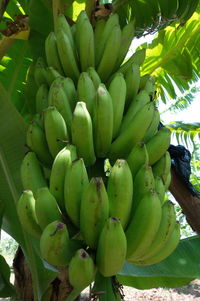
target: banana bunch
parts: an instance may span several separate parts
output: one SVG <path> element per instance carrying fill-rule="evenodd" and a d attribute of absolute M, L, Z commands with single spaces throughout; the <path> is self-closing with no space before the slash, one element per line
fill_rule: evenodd
<path fill-rule="evenodd" d="M 42 58 L 37 59 L 34 75 L 38 89 L 35 100 L 36 114 L 28 126 L 26 141 L 28 150 L 21 165 L 21 178 L 24 190 L 17 204 L 17 210 L 20 221 L 27 233 L 39 240 L 41 258 L 55 267 L 69 267 L 69 278 L 74 290 L 72 295 L 88 286 L 95 278 L 96 270 L 105 277 L 112 277 L 120 271 L 125 261 L 138 265 L 151 265 L 164 259 L 172 253 L 179 243 L 180 235 L 180 227 L 177 223 L 173 205 L 167 200 L 166 193 L 169 187 L 171 178 L 171 159 L 167 150 L 170 144 L 170 131 L 164 127 L 159 127 L 160 118 L 155 99 L 156 90 L 155 79 L 148 74 L 141 76 L 140 67 L 145 58 L 145 49 L 136 51 L 126 62 L 124 60 L 134 35 L 134 25 L 132 21 L 121 29 L 118 14 L 111 14 L 108 19 L 98 20 L 93 27 L 84 10 L 78 17 L 75 25 L 70 27 L 64 15 L 59 15 L 55 25 L 55 31 L 49 34 L 45 41 L 46 65 Z M 109 173 L 104 172 L 104 159 L 109 159 Z"/>

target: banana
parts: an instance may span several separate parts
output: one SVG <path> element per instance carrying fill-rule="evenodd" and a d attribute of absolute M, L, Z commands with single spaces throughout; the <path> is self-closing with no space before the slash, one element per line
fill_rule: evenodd
<path fill-rule="evenodd" d="M 118 57 L 121 41 L 121 29 L 119 25 L 115 25 L 117 26 L 114 26 L 105 44 L 105 47 L 101 58 L 97 68 L 97 71 L 103 83 L 104 82 L 109 78 L 109 77 L 113 71 L 114 68 Z"/>
<path fill-rule="evenodd" d="M 126 82 L 125 82 L 123 74 L 119 73 L 116 73 L 111 82 L 108 90 L 110 94 L 112 100 L 113 108 L 113 137 L 114 139 L 117 135 L 122 121 L 125 103 L 127 87 L 126 89 Z"/>
<path fill-rule="evenodd" d="M 41 235 L 41 230 L 38 223 L 35 211 L 35 200 L 33 194 L 31 190 L 24 190 L 17 203 L 17 211 L 21 225 L 22 225 L 23 229 L 33 236 L 37 238 L 39 238 Z"/>
<path fill-rule="evenodd" d="M 133 263 L 137 265 L 147 266 L 148 265 L 152 265 L 156 263 L 160 262 L 168 257 L 177 247 L 180 241 L 180 227 L 179 223 L 176 223 L 173 231 L 166 242 L 165 243 L 160 251 L 159 251 L 151 257 L 147 258 L 146 260 L 136 261 L 131 261 L 131 263 Z"/>
<path fill-rule="evenodd" d="M 106 190 L 102 178 L 97 177 L 91 179 L 83 194 L 81 202 L 80 219 L 80 227 L 81 233 L 87 245 L 92 249 L 96 249 L 99 236 L 105 222 L 106 218 L 108 218 L 109 210 L 109 202 Z"/>
<path fill-rule="evenodd" d="M 79 288 L 82 290 L 91 284 L 94 280 L 96 270 L 94 262 L 91 256 L 83 249 L 79 249 L 72 258 L 69 264 L 68 273 L 69 277 L 69 281 L 73 288 Z"/>
<path fill-rule="evenodd" d="M 112 101 L 111 97 L 104 84 L 100 84 L 98 89 L 97 90 L 97 94 L 95 99 L 94 108 L 93 128 L 94 130 L 94 138 L 95 152 L 98 157 L 105 157 L 108 152 L 110 149 L 113 133 L 113 108 Z"/>
<path fill-rule="evenodd" d="M 145 134 L 145 133 L 151 122 L 153 117 L 154 107 L 153 103 L 148 103 L 139 110 L 131 121 L 128 128 L 125 129 L 114 141 L 111 145 L 110 151 L 108 156 L 111 160 L 115 160 L 118 158 L 124 158 L 128 156 L 130 152 L 134 145 L 142 140 Z"/>
<path fill-rule="evenodd" d="M 167 150 L 170 144 L 170 138 L 171 134 L 170 130 L 165 127 L 163 127 L 158 130 L 158 131 L 146 144 L 147 150 L 149 157 L 149 164 L 152 165 L 156 163 L 164 154 Z"/>
<path fill-rule="evenodd" d="M 37 195 L 35 203 L 35 210 L 38 222 L 39 226 L 40 224 L 41 229 L 43 229 L 50 223 L 57 220 L 62 222 L 62 217 L 61 212 L 56 201 L 56 200 L 47 187 L 42 187 L 37 190 Z"/>
<path fill-rule="evenodd" d="M 56 37 L 54 32 L 50 32 L 45 41 L 45 51 L 47 63 L 49 67 L 53 67 L 56 70 L 62 75 L 63 75 L 63 70 L 61 64 L 60 59 L 58 54 L 57 43 Z"/>
<path fill-rule="evenodd" d="M 143 49 L 138 50 L 134 53 L 133 54 L 119 69 L 118 72 L 125 74 L 132 64 L 138 64 L 140 66 L 142 65 L 145 59 L 146 53 L 146 49 L 143 48 Z"/>
<path fill-rule="evenodd" d="M 41 236 L 40 241 L 40 250 L 42 258 L 46 261 L 51 265 L 56 266 L 65 267 L 70 264 L 69 263 L 75 251 L 80 247 L 79 243 L 74 241 L 70 240 L 69 235 L 69 233 L 66 225 L 60 221 L 55 220 L 47 225 L 44 229 Z"/>
<path fill-rule="evenodd" d="M 147 152 L 145 143 L 141 142 L 139 142 L 135 144 L 135 145 L 132 149 L 128 157 L 127 158 L 127 162 L 130 168 L 132 175 L 132 176 L 134 180 L 135 176 L 141 167 L 145 164 L 147 165 L 148 163 L 148 154 Z"/>
<path fill-rule="evenodd" d="M 98 89 L 99 85 L 101 82 L 101 80 L 98 74 L 94 68 L 93 67 L 89 67 L 87 70 L 87 72 L 92 81 L 94 85 L 96 91 Z"/>
<path fill-rule="evenodd" d="M 86 166 L 90 166 L 93 165 L 96 159 L 94 150 L 93 135 L 92 121 L 90 115 L 84 102 L 77 102 L 73 115 L 72 124 L 72 140 L 73 144 L 77 146 L 77 152 L 79 157 L 83 158 Z"/>
<path fill-rule="evenodd" d="M 157 176 L 154 176 L 155 182 L 155 190 L 160 200 L 160 201 L 162 205 L 165 201 L 165 192 L 166 192 L 164 184 L 161 177 Z"/>
<path fill-rule="evenodd" d="M 67 128 L 69 131 L 70 133 L 72 116 L 72 111 L 70 102 L 70 98 L 66 92 L 67 88 L 66 80 L 62 77 L 58 77 L 58 78 L 54 80 L 50 88 L 49 93 L 48 101 L 50 106 L 55 106 L 64 119 L 67 126 Z"/>
<path fill-rule="evenodd" d="M 143 197 L 139 203 L 127 229 L 125 233 L 127 240 L 127 262 L 131 262 L 136 260 L 146 253 L 146 251 L 152 243 L 155 237 L 158 230 L 160 224 L 162 211 L 160 201 L 157 195 L 154 191 L 150 190 L 151 191 L 146 192 Z"/>
<path fill-rule="evenodd" d="M 169 173 L 170 173 L 171 167 L 171 159 L 170 155 L 168 151 L 166 151 L 162 157 L 152 166 L 152 171 L 153 169 L 154 176 L 158 176 L 162 178 L 164 184 L 165 183 L 166 183 L 167 178 Z"/>
<path fill-rule="evenodd" d="M 37 113 L 41 113 L 43 110 L 43 109 L 47 108 L 48 104 L 48 95 L 49 91 L 48 86 L 47 84 L 41 84 L 37 91 L 36 96 L 36 111 Z"/>
<path fill-rule="evenodd" d="M 66 174 L 64 186 L 64 196 L 66 212 L 73 223 L 79 228 L 80 224 L 80 210 L 81 200 L 84 189 L 88 186 L 89 182 L 86 168 L 84 162 L 85 161 L 81 158 L 76 158 L 72 163 L 68 169 Z"/>
<path fill-rule="evenodd" d="M 142 256 L 139 260 L 145 260 L 152 257 L 153 256 L 161 250 L 166 243 L 169 238 L 174 230 L 174 229 L 176 222 L 176 216 L 174 208 L 174 206 L 170 201 L 163 203 L 162 210 L 162 215 L 160 224 L 158 230 L 152 243 L 148 249 L 146 250 L 146 254 Z"/>
<path fill-rule="evenodd" d="M 78 97 L 78 96 L 74 83 L 72 79 L 68 77 L 60 79 L 60 84 L 66 95 L 67 99 L 68 100 L 72 110 L 73 111 L 75 107 Z"/>
<path fill-rule="evenodd" d="M 47 184 L 43 174 L 42 168 L 34 152 L 28 152 L 25 156 L 22 162 L 21 167 L 21 178 L 24 190 L 30 190 L 34 193 L 33 194 L 35 198 L 37 195 L 37 189 L 41 187 L 47 186 Z"/>
<path fill-rule="evenodd" d="M 118 69 L 123 62 L 128 52 L 130 46 L 134 37 L 135 32 L 135 28 L 134 21 L 131 21 L 123 27 L 122 32 L 121 41 L 121 45 L 118 56 L 117 61 L 115 67 L 115 71 Z"/>
<path fill-rule="evenodd" d="M 64 198 L 64 188 L 65 176 L 67 168 L 69 167 L 73 159 L 75 159 L 73 154 L 69 149 L 68 147 L 64 147 L 56 156 L 53 163 L 51 171 L 49 183 L 49 187 L 50 191 L 57 201 L 58 205 L 63 213 L 65 209 Z"/>
<path fill-rule="evenodd" d="M 87 109 L 91 116 L 93 115 L 93 110 L 96 93 L 96 89 L 95 88 L 92 80 L 88 74 L 87 72 L 82 72 L 78 80 L 77 88 L 78 96 L 79 101 L 82 101 L 86 103 Z"/>
<path fill-rule="evenodd" d="M 139 110 L 143 108 L 146 104 L 150 102 L 150 98 L 148 94 L 145 90 L 141 90 L 132 101 L 130 104 L 128 109 L 123 119 L 122 123 L 120 127 L 119 133 L 122 133 L 125 129 L 129 127 L 129 125 L 134 118 L 137 112 L 139 112 Z"/>
<path fill-rule="evenodd" d="M 31 121 L 28 127 L 27 132 L 26 138 L 26 142 L 29 148 L 34 152 L 35 152 L 38 158 L 44 165 L 49 166 L 52 164 L 53 159 L 49 151 L 48 146 L 45 135 L 45 133 L 41 127 L 39 126 L 37 122 L 33 120 L 34 121 Z"/>
<path fill-rule="evenodd" d="M 61 77 L 61 75 L 57 70 L 50 66 L 51 67 L 47 67 L 46 70 L 46 80 L 49 86 L 50 87 L 52 83 L 56 78 Z"/>
<path fill-rule="evenodd" d="M 80 15 L 82 14 L 81 18 L 81 22 L 78 22 L 78 19 L 76 25 L 77 33 L 76 38 L 77 40 L 78 50 L 79 60 L 80 58 L 81 71 L 86 71 L 88 67 L 94 67 L 95 65 L 95 61 L 94 40 L 94 35 L 92 26 L 85 11 L 81 11 Z"/>
<path fill-rule="evenodd" d="M 130 104 L 135 98 L 137 94 L 139 89 L 140 79 L 140 66 L 137 64 L 132 64 L 125 74 L 125 79 L 127 88 L 126 101 L 126 108 L 128 108 Z"/>
<path fill-rule="evenodd" d="M 97 28 L 95 31 L 95 66 L 97 67 L 99 64 L 102 58 L 104 50 L 105 50 L 105 46 L 113 30 L 116 25 L 119 26 L 119 18 L 118 14 L 111 14 L 107 20 L 106 22 L 100 21 L 102 22 L 99 21 Z M 112 49 L 111 52 L 112 54 Z"/>
<path fill-rule="evenodd" d="M 154 112 L 154 116 L 150 125 L 146 132 L 144 137 L 143 140 L 146 143 L 157 133 L 160 120 L 160 114 L 157 108 L 155 108 Z"/>
<path fill-rule="evenodd" d="M 154 99 L 156 91 L 155 80 L 155 78 L 151 77 L 146 81 L 145 87 L 144 85 L 144 90 L 146 90 L 148 94 L 149 95 L 150 95 L 152 99 Z"/>
<path fill-rule="evenodd" d="M 126 160 L 122 159 L 118 159 L 115 163 L 111 170 L 107 185 L 107 192 L 109 200 L 109 215 L 115 217 L 119 219 L 124 230 L 128 223 L 130 217 L 132 204 L 133 194 L 133 181 L 131 171 Z"/>
<path fill-rule="evenodd" d="M 109 217 L 105 223 L 100 235 L 97 248 L 96 255 L 96 261 L 99 272 L 105 277 L 115 276 L 122 268 L 125 261 L 127 248 L 127 244 L 126 237 L 119 219 L 113 217 Z"/>
<path fill-rule="evenodd" d="M 145 85 L 147 81 L 150 77 L 150 74 L 146 74 L 140 77 L 140 81 L 139 90 L 141 90 L 145 88 Z"/>
<path fill-rule="evenodd" d="M 165 188 L 165 191 L 167 191 L 170 185 L 171 181 L 171 172 L 170 170 L 167 176 L 164 184 Z"/>
<path fill-rule="evenodd" d="M 66 125 L 64 120 L 62 116 L 59 112 L 55 107 L 49 106 L 44 112 L 44 123 L 46 138 L 49 149 L 50 152 L 53 157 L 54 158 L 58 153 L 66 144 L 68 140 L 68 134 Z"/>
<path fill-rule="evenodd" d="M 38 86 L 38 87 L 43 84 L 47 84 L 46 77 L 46 71 L 45 67 L 46 69 L 45 63 L 42 57 L 38 57 L 38 58 L 35 65 L 34 72 L 34 77 L 35 81 Z"/>
<path fill-rule="evenodd" d="M 67 33 L 62 30 L 60 30 L 56 32 L 57 46 L 59 55 L 63 70 L 64 70 L 65 75 L 70 77 L 71 78 L 76 82 L 78 78 L 80 73 L 78 67 L 76 60 L 75 54 L 73 49 L 69 38 L 67 34 Z"/>

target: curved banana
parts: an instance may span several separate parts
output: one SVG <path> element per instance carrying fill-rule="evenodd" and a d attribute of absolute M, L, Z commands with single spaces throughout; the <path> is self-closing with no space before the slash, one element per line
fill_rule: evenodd
<path fill-rule="evenodd" d="M 126 101 L 126 108 L 130 107 L 129 106 L 134 100 L 137 94 L 139 89 L 140 79 L 140 66 L 137 64 L 133 63 L 128 69 L 125 74 L 125 79 L 127 88 Z"/>
<path fill-rule="evenodd" d="M 60 78 L 60 82 L 61 88 L 64 91 L 68 101 L 71 107 L 72 112 L 73 111 L 75 107 L 78 97 L 78 96 L 74 83 L 72 79 L 68 77 L 64 77 L 66 78 Z"/>
<path fill-rule="evenodd" d="M 66 171 L 69 167 L 72 161 L 72 154 L 70 150 L 66 147 L 64 147 L 56 156 L 53 163 L 50 176 L 49 183 L 49 187 L 50 191 L 55 198 L 62 212 L 64 212 L 65 208 L 64 199 L 64 187 L 65 177 Z"/>
<path fill-rule="evenodd" d="M 22 162 L 21 167 L 21 178 L 24 190 L 30 190 L 34 193 L 33 194 L 35 198 L 37 195 L 37 189 L 41 187 L 47 186 L 47 184 L 43 173 L 42 168 L 34 152 L 28 152 L 25 156 Z"/>
<path fill-rule="evenodd" d="M 77 88 L 78 96 L 79 101 L 84 102 L 86 103 L 87 109 L 91 116 L 93 116 L 93 110 L 96 93 L 96 89 L 95 88 L 92 80 L 88 74 L 87 72 L 82 72 L 78 80 Z"/>
<path fill-rule="evenodd" d="M 49 89 L 47 84 L 41 84 L 38 89 L 36 95 L 36 111 L 37 113 L 41 113 L 43 110 L 44 109 L 48 107 L 48 97 Z"/>
<path fill-rule="evenodd" d="M 130 217 L 132 205 L 133 195 L 133 181 L 131 171 L 126 160 L 122 159 L 118 159 L 115 163 L 111 170 L 108 180 L 107 185 L 107 192 L 109 200 L 109 216 L 115 217 L 119 219 L 124 230 L 128 223 Z"/>
<path fill-rule="evenodd" d="M 160 114 L 157 108 L 155 108 L 154 115 L 154 116 L 150 125 L 146 132 L 144 137 L 143 140 L 146 143 L 157 133 L 160 120 Z"/>
<path fill-rule="evenodd" d="M 47 67 L 46 70 L 46 80 L 49 86 L 50 87 L 52 83 L 56 78 L 61 77 L 61 75 L 57 70 L 50 66 L 51 67 Z"/>
<path fill-rule="evenodd" d="M 94 116 L 93 120 L 94 138 L 95 152 L 98 157 L 105 157 L 109 150 L 110 150 L 113 133 L 113 106 L 111 97 L 104 84 L 100 84 L 97 93 L 94 106 Z"/>
<path fill-rule="evenodd" d="M 146 144 L 147 150 L 149 157 L 149 164 L 152 165 L 156 163 L 164 154 L 167 150 L 170 144 L 171 133 L 170 130 L 165 127 L 163 127 L 158 130 L 158 131 Z"/>
<path fill-rule="evenodd" d="M 37 122 L 33 120 L 29 125 L 27 130 L 26 141 L 27 144 L 30 149 L 35 152 L 38 158 L 43 164 L 47 166 L 51 166 L 53 159 L 49 151 L 48 146 L 46 139 L 44 130 L 39 126 Z"/>
<path fill-rule="evenodd" d="M 134 145 L 142 140 L 145 134 L 145 133 L 151 122 L 153 117 L 154 107 L 153 103 L 148 103 L 141 109 L 137 112 L 135 116 L 131 121 L 128 128 L 125 129 L 114 141 L 111 145 L 109 155 L 108 155 L 110 159 L 115 160 L 118 158 L 124 158 L 128 156 L 130 152 Z"/>
<path fill-rule="evenodd" d="M 35 211 L 35 200 L 33 194 L 31 190 L 24 190 L 17 203 L 17 211 L 19 218 L 21 224 L 23 229 L 33 236 L 37 238 L 39 238 L 40 237 L 42 232 L 38 223 Z"/>
<path fill-rule="evenodd" d="M 42 57 L 38 57 L 38 58 L 35 65 L 34 70 L 34 77 L 35 81 L 38 86 L 38 87 L 43 84 L 47 84 L 46 75 L 46 68 L 44 60 Z"/>
<path fill-rule="evenodd" d="M 137 50 L 124 64 L 122 64 L 118 71 L 119 72 L 123 73 L 124 74 L 125 74 L 132 64 L 138 64 L 140 66 L 142 65 L 145 59 L 146 53 L 146 49 L 142 48 L 144 49 Z"/>
<path fill-rule="evenodd" d="M 164 184 L 165 183 L 166 183 L 167 178 L 169 173 L 170 173 L 171 167 L 171 159 L 170 155 L 168 151 L 166 151 L 162 157 L 152 166 L 152 171 L 153 169 L 154 176 L 158 176 L 162 178 Z"/>
<path fill-rule="evenodd" d="M 145 143 L 141 142 L 139 142 L 135 144 L 135 145 L 132 149 L 128 157 L 127 158 L 127 162 L 130 168 L 132 174 L 133 180 L 141 167 L 145 164 L 147 165 L 148 163 L 148 154 L 147 152 Z"/>
<path fill-rule="evenodd" d="M 149 95 L 150 95 L 152 99 L 154 99 L 156 91 L 155 80 L 155 78 L 153 77 L 149 77 L 149 78 L 146 82 L 144 88 L 144 90 L 146 90 L 148 94 Z"/>
<path fill-rule="evenodd" d="M 155 190 L 160 200 L 160 201 L 162 205 L 165 201 L 165 194 L 166 190 L 163 182 L 161 177 L 157 176 L 154 176 L 155 182 Z"/>
<path fill-rule="evenodd" d="M 64 196 L 66 212 L 73 223 L 79 228 L 80 226 L 80 213 L 81 201 L 84 189 L 88 186 L 89 182 L 86 168 L 84 162 L 85 161 L 81 158 L 76 158 L 71 164 L 67 171 L 65 179 L 64 188 Z"/>
<path fill-rule="evenodd" d="M 54 68 L 56 70 L 62 75 L 63 75 L 63 70 L 61 64 L 60 59 L 58 54 L 57 43 L 56 37 L 54 32 L 50 32 L 45 41 L 45 52 L 48 66 L 50 66 Z"/>
<path fill-rule="evenodd" d="M 56 108 L 51 106 L 47 108 L 44 112 L 44 123 L 46 138 L 49 149 L 50 152 L 53 157 L 54 158 L 58 153 L 66 144 L 68 140 L 68 134 L 66 125 L 64 120 L 62 116 Z"/>
<path fill-rule="evenodd" d="M 125 261 L 127 248 L 127 244 L 126 237 L 119 219 L 113 217 L 109 217 L 105 223 L 100 235 L 97 248 L 96 257 L 96 261 L 98 269 L 104 277 L 108 277 L 116 275 L 122 268 Z"/>
<path fill-rule="evenodd" d="M 84 102 L 77 102 L 73 115 L 72 124 L 72 141 L 74 145 L 76 145 L 78 156 L 84 159 L 85 165 L 88 166 L 93 165 L 96 159 L 94 150 L 93 135 L 92 121 L 89 113 Z"/>
<path fill-rule="evenodd" d="M 154 191 L 150 190 L 151 191 L 146 192 L 141 200 L 138 205 L 135 212 L 125 233 L 127 240 L 127 261 L 130 262 L 136 261 L 139 258 L 144 254 L 146 254 L 146 251 L 152 243 L 155 237 L 158 230 L 160 224 L 162 211 L 160 201 L 157 195 Z"/>
<path fill-rule="evenodd" d="M 116 63 L 118 57 L 119 51 L 121 44 L 121 30 L 119 25 L 115 25 L 117 26 L 114 26 L 105 44 L 105 47 L 101 58 L 97 68 L 97 71 L 103 83 L 104 82 L 109 78 L 109 77 L 112 73 Z"/>
<path fill-rule="evenodd" d="M 96 270 L 94 262 L 91 256 L 83 249 L 79 249 L 72 258 L 69 264 L 68 273 L 69 277 L 69 281 L 73 288 L 79 288 L 82 290 L 91 284 L 94 280 Z"/>
<path fill-rule="evenodd" d="M 108 218 L 109 210 L 109 202 L 106 190 L 102 178 L 95 177 L 91 179 L 83 194 L 81 202 L 80 219 L 80 227 L 81 233 L 87 245 L 92 249 L 96 249 L 100 233 L 104 225 L 106 218 Z"/>
<path fill-rule="evenodd" d="M 89 67 L 87 70 L 87 72 L 93 83 L 94 84 L 95 90 L 97 90 L 101 82 L 101 80 L 98 74 L 94 68 L 93 67 Z"/>
<path fill-rule="evenodd" d="M 126 91 L 127 91 L 126 87 L 126 83 L 123 74 L 119 73 L 116 73 L 113 78 L 109 86 L 108 90 L 110 94 L 112 100 L 113 106 L 113 137 L 114 139 L 117 135 L 122 121 L 124 110 L 126 95 Z"/>
<path fill-rule="evenodd" d="M 56 201 L 56 200 L 47 187 L 42 187 L 37 190 L 37 195 L 35 203 L 35 210 L 38 222 L 39 226 L 40 224 L 41 229 L 43 229 L 50 223 L 56 220 L 60 221 L 64 220 L 62 218 L 61 212 Z"/>

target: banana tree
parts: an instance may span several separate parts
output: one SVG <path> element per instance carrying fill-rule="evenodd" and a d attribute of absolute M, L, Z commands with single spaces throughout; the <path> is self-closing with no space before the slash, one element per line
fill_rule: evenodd
<path fill-rule="evenodd" d="M 109 49 L 113 48 L 106 66 L 102 62 L 98 69 L 102 81 L 108 86 L 112 80 L 113 75 L 119 67 L 119 72 L 126 72 L 128 60 L 124 57 L 132 40 L 153 33 L 157 35 L 151 44 L 144 43 L 138 47 L 139 59 L 136 54 L 131 57 L 131 62 L 142 66 L 137 69 L 144 81 L 150 77 L 156 79 L 157 85 L 156 101 L 170 102 L 170 98 L 176 99 L 176 88 L 182 92 L 190 90 L 190 85 L 198 80 L 200 32 L 199 0 L 177 1 L 163 1 L 159 0 L 143 1 L 116 0 L 111 3 L 107 1 L 95 1 L 45 0 L 31 1 L 22 0 L 18 1 L 2 1 L 0 5 L 0 27 L 2 35 L 0 42 L 1 71 L 0 96 L 0 139 L 1 143 L 0 152 L 0 226 L 19 243 L 20 247 L 16 255 L 13 265 L 15 276 L 15 285 L 10 283 L 10 269 L 3 257 L 0 257 L 0 297 L 17 296 L 22 300 L 76 300 L 83 289 L 73 290 L 78 276 L 69 282 L 68 268 L 47 263 L 41 255 L 38 238 L 28 234 L 24 225 L 20 222 L 17 204 L 24 188 L 23 180 L 20 171 L 25 154 L 30 151 L 30 144 L 27 139 L 27 130 L 30 122 L 38 111 L 38 106 L 36 102 L 38 95 L 38 82 L 42 77 L 41 72 L 43 61 L 48 60 L 45 48 L 50 32 L 56 32 L 57 17 L 61 13 L 67 23 L 66 30 L 70 29 L 73 34 L 80 12 L 85 11 L 98 37 L 98 26 L 100 29 L 112 13 L 118 14 L 121 28 L 125 28 L 126 24 L 132 24 L 133 31 L 127 34 L 128 43 L 119 39 L 118 27 L 114 26 L 113 31 L 109 33 L 112 43 Z M 200 244 L 200 239 L 196 236 L 188 239 L 181 240 L 175 251 L 165 259 L 152 265 L 146 266 L 126 262 L 116 276 L 105 276 L 97 271 L 89 296 L 90 300 L 123 300 L 121 285 L 127 285 L 143 289 L 162 286 L 173 287 L 183 285 L 200 276 L 198 268 L 199 260 L 197 252 Z M 199 234 L 198 222 L 199 213 L 187 204 L 190 208 L 185 207 L 184 195 L 179 193 L 183 188 L 181 182 L 177 184 L 177 174 L 173 173 L 171 188 L 178 200 L 183 206 L 186 214 L 195 211 L 195 215 L 188 214 L 188 219 Z M 109 162 L 104 163 L 105 153 L 100 150 L 98 160 L 87 169 L 90 178 L 100 176 L 104 179 L 112 171 Z M 112 65 L 112 58 L 115 54 L 116 48 L 121 46 L 122 52 L 118 68 L 114 69 Z M 70 221 L 65 216 L 64 220 L 78 243 L 82 239 L 72 225 Z M 73 66 L 73 57 L 77 55 L 76 50 L 71 55 L 72 60 L 66 60 L 63 54 L 64 66 L 68 66 L 66 73 Z M 92 55 L 87 48 L 82 48 L 86 66 L 88 61 L 92 62 Z M 189 137 L 193 141 L 198 132 L 199 126 L 190 128 Z M 105 125 L 111 120 L 110 106 L 106 103 Z M 50 65 L 48 79 L 50 84 L 55 77 Z M 59 141 L 60 145 L 64 146 L 67 138 L 66 132 Z M 43 160 L 47 161 L 54 151 L 50 148 L 50 156 L 47 149 Z M 45 176 L 49 178 L 50 171 L 47 164 L 44 168 Z M 102 51 L 100 43 L 95 50 L 96 55 Z M 87 228 L 87 216 L 83 221 L 82 229 Z M 86 32 L 82 37 L 82 45 L 87 37 Z M 150 96 L 156 98 L 154 89 Z M 35 74 L 36 68 L 39 72 L 39 78 Z M 86 250 L 81 256 L 87 258 Z M 195 204 L 200 205 L 197 197 Z M 81 103 L 79 110 L 85 106 Z M 143 57 L 146 48 L 146 59 Z M 150 88 L 154 87 L 153 79 Z M 98 187 L 103 185 L 99 180 Z M 86 272 L 84 277 L 87 286 Z M 50 59 L 55 60 L 55 55 Z M 84 69 L 84 63 L 80 67 Z M 107 141 L 103 140 L 105 145 Z"/>

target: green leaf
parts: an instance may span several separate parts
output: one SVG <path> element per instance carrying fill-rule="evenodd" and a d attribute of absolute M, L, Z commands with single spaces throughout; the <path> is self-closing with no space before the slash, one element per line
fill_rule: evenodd
<path fill-rule="evenodd" d="M 0 255 L 0 297 L 8 297 L 13 296 L 15 295 L 15 291 L 13 286 L 10 282 L 10 268 L 6 261 L 2 255 Z"/>
<path fill-rule="evenodd" d="M 126 262 L 122 270 L 117 277 L 122 284 L 132 286 L 141 289 L 147 289 L 161 286 L 170 287 L 175 287 L 186 284 L 196 278 L 200 278 L 200 268 L 199 270 L 200 262 L 199 252 L 200 244 L 200 237 L 196 236 L 181 240 L 176 250 L 167 258 L 161 262 L 150 266 L 137 266 Z"/>
<path fill-rule="evenodd" d="M 0 230 L 1 232 L 2 220 L 5 208 L 5 206 L 2 200 L 0 200 Z"/>

